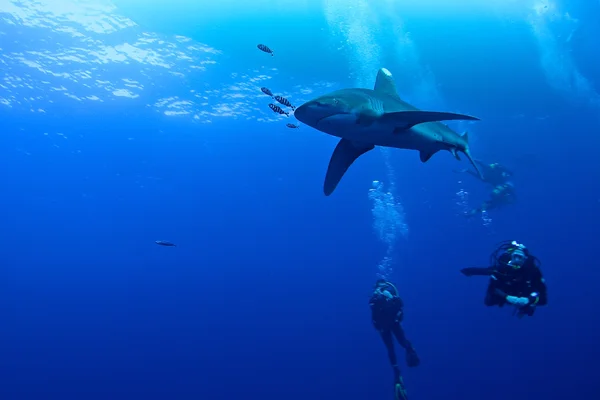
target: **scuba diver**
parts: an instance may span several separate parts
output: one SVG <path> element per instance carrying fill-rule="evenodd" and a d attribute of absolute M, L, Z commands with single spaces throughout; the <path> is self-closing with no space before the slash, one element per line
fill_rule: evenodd
<path fill-rule="evenodd" d="M 547 288 L 540 269 L 541 262 L 527 250 L 524 245 L 514 241 L 505 241 L 491 254 L 490 259 L 491 266 L 486 268 L 465 268 L 460 271 L 467 276 L 490 276 L 489 282 L 484 302 L 486 306 L 496 306 L 503 307 L 506 303 L 515 306 L 515 312 L 520 319 L 525 315 L 532 316 L 536 308 L 547 304 Z"/>
<path fill-rule="evenodd" d="M 515 203 L 516 201 L 516 195 L 513 182 L 506 182 L 506 183 L 496 186 L 492 191 L 488 200 L 484 201 L 480 207 L 472 209 L 465 214 L 466 217 L 472 217 L 478 214 L 502 207 L 502 206 Z"/>
<path fill-rule="evenodd" d="M 484 202 L 479 208 L 474 208 L 466 214 L 467 218 L 483 212 L 498 208 L 505 205 L 514 203 L 516 200 L 516 195 L 513 183 L 509 179 L 513 177 L 513 173 L 499 163 L 486 164 L 479 160 L 475 160 L 482 172 L 483 179 L 476 173 L 468 169 L 459 170 L 454 172 L 461 173 L 467 173 L 493 186 L 494 186 L 489 199 Z"/>
<path fill-rule="evenodd" d="M 420 360 L 412 345 L 406 338 L 401 323 L 403 319 L 403 301 L 399 296 L 396 287 L 390 282 L 380 278 L 375 284 L 373 293 L 368 304 L 371 308 L 372 322 L 375 328 L 380 334 L 388 353 L 389 360 L 392 366 L 394 373 L 395 396 L 396 400 L 407 400 L 406 392 L 400 370 L 398 364 L 393 342 L 393 335 L 406 352 L 406 362 L 409 367 L 415 367 L 420 364 Z"/>
<path fill-rule="evenodd" d="M 458 173 L 467 173 L 484 182 L 496 187 L 505 183 L 514 175 L 510 170 L 498 163 L 487 164 L 482 162 L 481 160 L 473 160 L 478 165 L 481 172 L 482 172 L 483 178 L 475 172 L 468 169 L 456 170 L 453 172 Z"/>

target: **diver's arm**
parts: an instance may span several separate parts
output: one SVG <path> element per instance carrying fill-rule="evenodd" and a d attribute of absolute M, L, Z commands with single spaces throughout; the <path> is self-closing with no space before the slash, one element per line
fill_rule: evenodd
<path fill-rule="evenodd" d="M 547 289 L 545 281 L 539 268 L 536 268 L 534 274 L 532 281 L 532 293 L 528 297 L 530 301 L 530 304 L 537 306 L 542 306 L 547 304 Z"/>
<path fill-rule="evenodd" d="M 402 309 L 404 306 L 403 300 L 398 296 L 396 296 L 390 301 L 392 301 L 395 308 L 398 309 Z"/>
<path fill-rule="evenodd" d="M 492 275 L 494 271 L 494 267 L 487 267 L 483 268 L 479 267 L 471 267 L 467 268 L 464 268 L 460 270 L 460 272 L 467 276 L 488 276 Z"/>

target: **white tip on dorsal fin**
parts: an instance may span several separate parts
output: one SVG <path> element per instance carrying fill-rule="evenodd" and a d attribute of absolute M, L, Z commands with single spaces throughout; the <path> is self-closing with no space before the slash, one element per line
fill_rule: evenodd
<path fill-rule="evenodd" d="M 374 88 L 374 91 L 386 94 L 392 96 L 399 97 L 394 79 L 390 71 L 385 68 L 381 68 L 377 74 L 376 80 Z"/>

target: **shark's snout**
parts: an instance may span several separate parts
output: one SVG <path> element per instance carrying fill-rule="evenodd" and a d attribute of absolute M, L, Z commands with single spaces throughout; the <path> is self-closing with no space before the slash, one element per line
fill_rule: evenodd
<path fill-rule="evenodd" d="M 311 102 L 308 102 L 303 104 L 295 109 L 294 114 L 295 118 L 304 123 L 310 126 L 311 124 L 309 123 L 310 113 Z"/>
<path fill-rule="evenodd" d="M 316 100 L 314 100 L 303 104 L 295 110 L 294 115 L 299 121 L 303 123 L 312 127 L 316 128 L 319 122 L 323 119 L 335 114 L 335 110 L 333 110 L 326 104 L 324 104 Z"/>

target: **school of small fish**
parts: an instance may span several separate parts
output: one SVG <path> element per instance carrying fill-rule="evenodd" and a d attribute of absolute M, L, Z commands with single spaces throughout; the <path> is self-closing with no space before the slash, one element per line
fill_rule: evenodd
<path fill-rule="evenodd" d="M 265 87 L 261 87 L 260 90 L 266 95 L 270 97 L 280 104 L 291 109 L 293 112 L 296 108 L 287 98 L 278 95 L 274 95 L 270 89 Z M 285 115 L 289 118 L 289 112 L 284 110 L 281 106 L 273 103 L 269 103 L 268 106 L 272 111 L 281 115 Z M 266 45 L 262 44 L 258 44 L 257 47 L 261 51 L 274 56 L 274 52 Z M 296 129 L 301 126 L 291 123 L 286 123 L 287 128 Z"/>
<path fill-rule="evenodd" d="M 280 104 L 294 111 L 296 108 L 288 99 L 282 96 L 278 95 L 274 95 L 270 89 L 266 87 L 261 87 L 260 90 L 266 95 Z M 280 106 L 273 103 L 269 103 L 268 106 L 275 113 L 289 117 L 290 112 L 285 110 Z M 257 47 L 259 50 L 272 56 L 274 56 L 274 52 L 266 45 L 262 44 L 258 44 Z M 155 244 L 166 247 L 174 247 L 178 246 L 174 243 L 166 240 L 156 240 Z M 292 129 L 297 129 L 301 127 L 297 124 L 291 123 L 286 123 L 286 127 Z"/>

